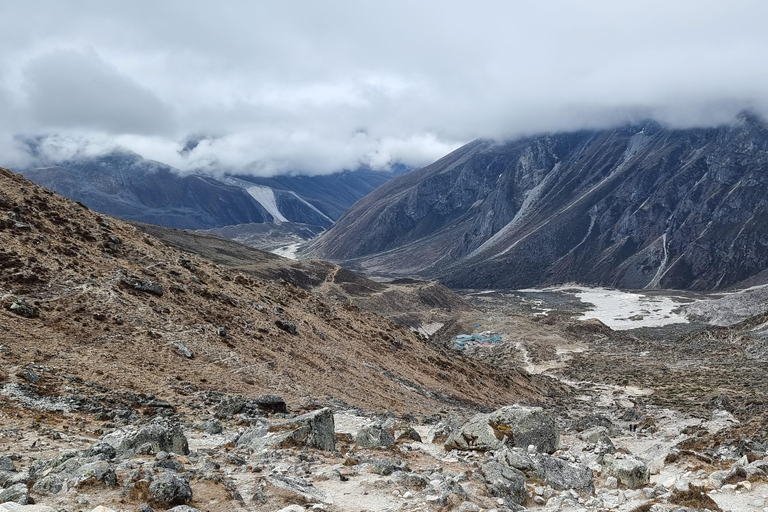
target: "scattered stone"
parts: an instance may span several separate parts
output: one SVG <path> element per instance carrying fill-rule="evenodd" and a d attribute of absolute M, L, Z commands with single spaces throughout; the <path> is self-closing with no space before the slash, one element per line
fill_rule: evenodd
<path fill-rule="evenodd" d="M 164 292 L 163 287 L 158 283 L 154 281 L 126 278 L 122 278 L 121 283 L 135 290 L 158 296 L 163 296 Z"/>
<path fill-rule="evenodd" d="M 89 486 L 100 483 L 105 485 L 114 487 L 118 484 L 115 472 L 111 465 L 105 461 L 95 461 L 97 462 L 88 463 L 81 466 L 73 473 L 75 487 Z"/>
<path fill-rule="evenodd" d="M 305 508 L 299 505 L 290 505 L 287 507 L 283 508 L 276 512 L 305 512 Z"/>
<path fill-rule="evenodd" d="M 188 348 L 180 341 L 174 341 L 173 346 L 174 352 L 188 359 L 193 359 L 194 355 L 192 351 Z"/>
<path fill-rule="evenodd" d="M 8 307 L 8 310 L 20 316 L 27 318 L 34 318 L 38 316 L 38 312 L 37 309 L 31 306 L 26 303 L 25 299 L 21 298 L 15 298 Z"/>
<path fill-rule="evenodd" d="M 298 333 L 296 325 L 292 322 L 279 319 L 275 321 L 275 325 L 280 329 L 292 335 L 296 335 Z"/>
<path fill-rule="evenodd" d="M 301 499 L 311 502 L 326 502 L 328 499 L 324 492 L 316 487 L 310 482 L 302 478 L 294 476 L 277 474 L 272 474 L 266 477 L 266 481 L 273 486 L 286 491 L 289 495 L 294 495 L 294 500 Z"/>

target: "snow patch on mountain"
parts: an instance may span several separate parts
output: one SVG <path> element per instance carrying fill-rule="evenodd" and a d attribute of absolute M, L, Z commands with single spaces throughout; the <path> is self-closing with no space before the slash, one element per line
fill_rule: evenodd
<path fill-rule="evenodd" d="M 247 187 L 246 191 L 272 216 L 275 223 L 288 222 L 288 219 L 283 216 L 279 210 L 274 192 L 271 188 L 263 186 L 254 186 L 256 185 Z"/>

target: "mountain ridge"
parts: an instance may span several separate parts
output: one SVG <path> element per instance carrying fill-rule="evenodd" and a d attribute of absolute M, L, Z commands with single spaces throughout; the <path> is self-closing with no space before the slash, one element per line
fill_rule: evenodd
<path fill-rule="evenodd" d="M 768 263 L 761 218 L 768 218 L 768 205 L 762 197 L 768 188 L 762 169 L 768 164 L 768 132 L 762 119 L 742 114 L 734 123 L 716 128 L 672 130 L 652 122 L 606 130 L 541 135 L 509 142 L 477 140 L 425 168 L 389 182 L 353 206 L 333 228 L 310 244 L 304 254 L 346 263 L 366 272 L 436 278 L 454 288 L 522 287 L 573 282 L 629 288 L 651 287 L 717 289 L 734 285 L 765 269 Z"/>
<path fill-rule="evenodd" d="M 19 170 L 28 178 L 103 213 L 130 220 L 186 229 L 208 229 L 251 223 L 298 223 L 313 226 L 318 230 L 329 228 L 342 212 L 358 199 L 389 179 L 410 169 L 396 165 L 391 172 L 361 169 L 317 176 L 279 176 L 266 178 L 225 174 L 221 176 L 193 173 L 183 173 L 163 163 L 145 159 L 129 150 L 117 150 L 104 155 L 63 161 L 53 165 Z"/>

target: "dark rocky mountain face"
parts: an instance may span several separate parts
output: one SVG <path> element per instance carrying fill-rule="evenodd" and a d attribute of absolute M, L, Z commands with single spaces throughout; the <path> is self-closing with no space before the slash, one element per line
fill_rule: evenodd
<path fill-rule="evenodd" d="M 229 177 L 222 178 L 192 174 L 181 174 L 169 166 L 145 159 L 134 153 L 118 151 L 103 156 L 62 162 L 54 166 L 21 170 L 23 175 L 33 181 L 101 212 L 130 220 L 185 229 L 204 229 L 251 223 L 299 223 L 313 226 L 318 230 L 327 228 L 354 202 L 402 171 L 399 167 L 393 173 L 364 170 L 352 171 L 323 176 L 283 176 L 271 178 Z"/>
<path fill-rule="evenodd" d="M 731 125 L 708 129 L 668 130 L 653 122 L 606 131 L 588 131 L 539 136 L 506 143 L 477 140 L 427 167 L 389 182 L 353 206 L 333 228 L 310 245 L 307 254 L 345 262 L 371 272 L 434 277 L 454 287 L 518 287 L 567 282 L 634 288 L 722 289 L 768 269 L 768 130 L 763 121 L 744 113 Z"/>

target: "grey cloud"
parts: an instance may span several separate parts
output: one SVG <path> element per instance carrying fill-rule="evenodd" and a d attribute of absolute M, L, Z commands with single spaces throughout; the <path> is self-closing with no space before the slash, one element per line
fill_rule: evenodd
<path fill-rule="evenodd" d="M 25 68 L 25 89 L 30 116 L 44 129 L 77 129 L 100 130 L 113 134 L 126 133 L 155 134 L 167 132 L 173 127 L 171 110 L 151 92 L 100 59 L 94 51 L 81 52 L 60 50 L 46 54 L 31 61 Z"/>
<path fill-rule="evenodd" d="M 21 113 L 12 118 L 16 131 L 57 134 L 57 147 L 103 151 L 117 144 L 184 169 L 238 170 L 262 174 L 281 172 L 328 172 L 364 164 L 384 167 L 393 160 L 419 166 L 476 137 L 511 138 L 547 131 L 605 127 L 650 117 L 673 126 L 706 126 L 730 121 L 742 108 L 768 113 L 768 68 L 760 65 L 768 45 L 768 3 L 756 1 L 723 2 L 712 0 L 617 2 L 612 0 L 524 2 L 490 1 L 357 2 L 353 1 L 226 2 L 222 5 L 200 0 L 126 3 L 82 0 L 72 3 L 38 1 L 7 3 L 3 8 L 9 31 L 0 50 L 0 74 L 8 77 L 10 105 Z M 189 134 L 211 133 L 212 137 L 190 152 L 178 153 Z"/>

